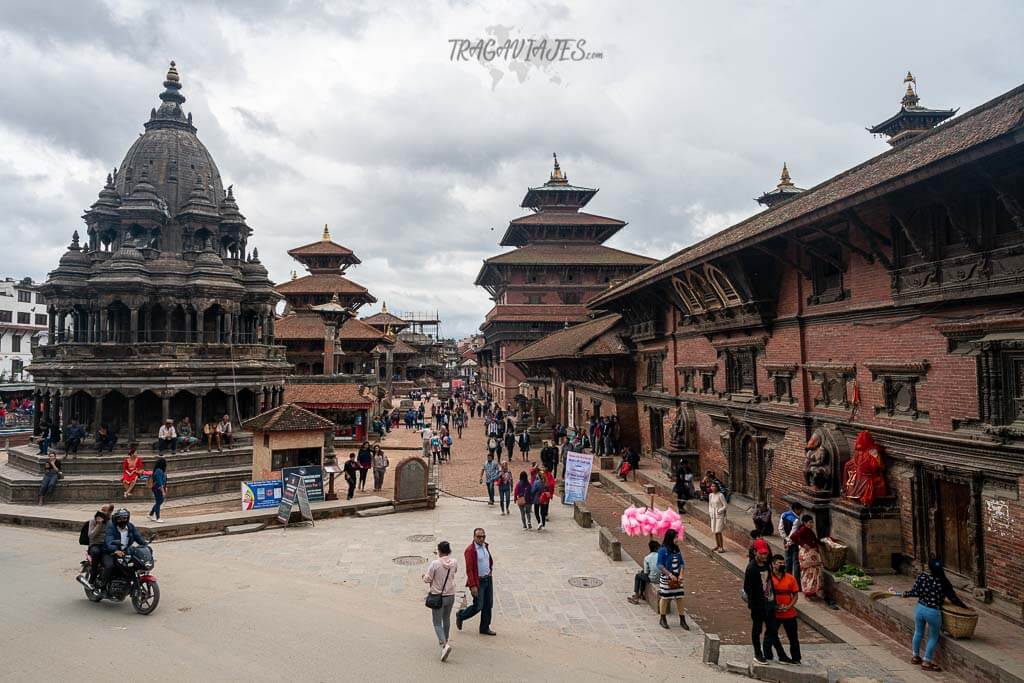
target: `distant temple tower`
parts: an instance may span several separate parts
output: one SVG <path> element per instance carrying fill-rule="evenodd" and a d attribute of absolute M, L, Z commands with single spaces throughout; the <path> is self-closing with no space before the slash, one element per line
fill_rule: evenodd
<path fill-rule="evenodd" d="M 904 80 L 906 84 L 906 90 L 901 102 L 901 110 L 888 119 L 867 130 L 873 134 L 887 136 L 890 145 L 897 146 L 929 130 L 957 113 L 958 109 L 929 109 L 919 105 L 919 97 L 916 92 L 916 79 L 909 70 Z"/>
<path fill-rule="evenodd" d="M 791 180 L 787 165 L 785 161 L 781 173 L 780 181 L 774 190 L 769 191 L 756 198 L 757 202 L 769 208 L 781 202 L 791 198 L 805 191 L 805 189 L 797 187 Z"/>

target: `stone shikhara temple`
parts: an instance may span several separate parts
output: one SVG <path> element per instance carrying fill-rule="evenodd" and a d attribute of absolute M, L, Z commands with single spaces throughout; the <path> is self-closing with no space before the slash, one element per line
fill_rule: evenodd
<path fill-rule="evenodd" d="M 121 443 L 154 435 L 163 419 L 189 417 L 199 430 L 203 422 L 229 413 L 235 424 L 281 402 L 285 379 L 290 367 L 274 338 L 274 307 L 280 299 L 254 247 L 249 253 L 251 232 L 229 186 L 226 191 L 214 160 L 197 136 L 191 113 L 185 115 L 179 75 L 172 61 L 157 108 L 152 110 L 144 132 L 133 144 L 84 216 L 86 239 L 80 240 L 78 232 L 41 289 L 49 306 L 49 343 L 36 349 L 31 368 L 37 387 L 37 432 L 44 422 L 79 420 L 92 434 L 101 423 L 117 434 Z"/>

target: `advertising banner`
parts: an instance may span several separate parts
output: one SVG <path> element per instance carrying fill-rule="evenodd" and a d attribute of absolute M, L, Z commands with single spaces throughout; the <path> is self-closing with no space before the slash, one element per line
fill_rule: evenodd
<path fill-rule="evenodd" d="M 568 451 L 566 455 L 564 474 L 564 492 L 563 503 L 570 506 L 577 501 L 585 502 L 587 496 L 593 464 L 593 455 Z"/>
<path fill-rule="evenodd" d="M 288 481 L 289 474 L 297 474 L 303 477 L 309 501 L 325 501 L 325 496 L 323 482 L 323 471 L 321 466 L 302 466 L 302 467 L 282 468 L 282 481 Z"/>
<path fill-rule="evenodd" d="M 258 509 L 273 508 L 279 505 L 282 495 L 282 482 L 278 479 L 268 481 L 260 481 L 242 482 L 241 486 L 242 500 L 242 511 Z"/>

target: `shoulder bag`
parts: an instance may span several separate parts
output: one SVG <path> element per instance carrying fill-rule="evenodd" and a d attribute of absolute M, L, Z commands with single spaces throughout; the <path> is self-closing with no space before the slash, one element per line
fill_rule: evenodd
<path fill-rule="evenodd" d="M 443 593 L 438 593 L 428 592 L 425 601 L 425 607 L 432 609 L 439 609 L 442 607 L 443 599 Z M 442 590 L 446 586 L 448 577 L 450 573 L 450 567 L 446 572 L 444 581 L 442 584 Z"/>

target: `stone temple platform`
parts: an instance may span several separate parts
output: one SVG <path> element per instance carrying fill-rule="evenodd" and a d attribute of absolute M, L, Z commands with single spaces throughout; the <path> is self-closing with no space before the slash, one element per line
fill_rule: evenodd
<path fill-rule="evenodd" d="M 252 438 L 250 433 L 236 431 L 233 447 L 209 452 L 204 448 L 195 447 L 189 452 L 165 453 L 169 483 L 176 497 L 188 497 L 222 493 L 239 493 L 241 482 L 252 479 Z M 57 449 L 64 476 L 46 502 L 104 502 L 122 500 L 121 465 L 127 447 L 119 445 L 113 454 L 98 454 L 93 446 L 82 445 L 77 455 L 66 457 L 61 449 Z M 0 502 L 9 503 L 35 504 L 46 458 L 35 444 L 8 447 L 6 463 L 0 463 Z M 138 451 L 147 470 L 151 470 L 159 454 L 148 444 L 141 444 Z M 147 485 L 142 482 L 133 492 L 133 499 L 151 499 L 152 495 Z"/>

